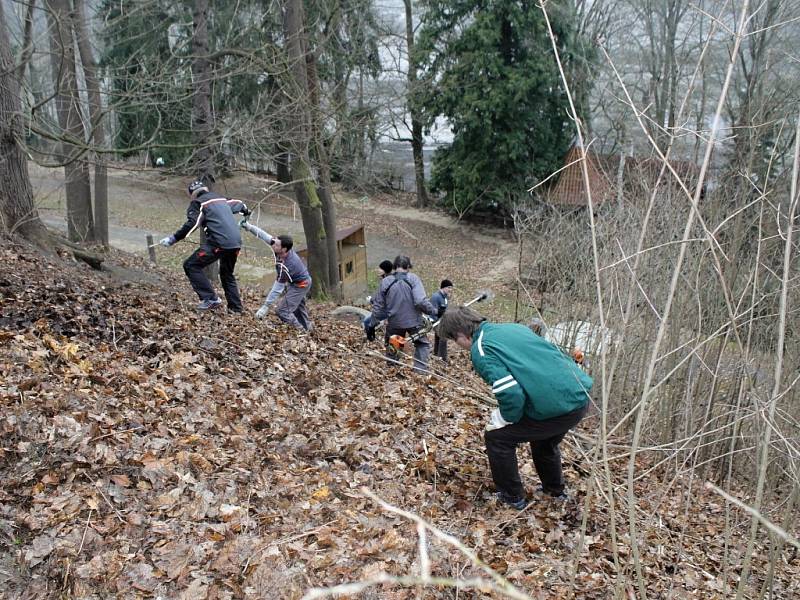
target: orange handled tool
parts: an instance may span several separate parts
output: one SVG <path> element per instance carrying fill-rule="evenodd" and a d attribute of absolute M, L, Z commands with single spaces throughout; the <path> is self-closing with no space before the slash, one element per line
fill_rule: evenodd
<path fill-rule="evenodd" d="M 411 344 L 423 337 L 438 325 L 440 319 L 434 321 L 426 316 L 426 324 L 417 332 L 407 337 L 400 335 L 393 335 L 389 337 L 388 344 L 395 352 L 399 352 L 403 351 Z M 483 301 L 490 298 L 490 292 L 483 292 L 462 306 L 466 307 L 475 303 Z"/>

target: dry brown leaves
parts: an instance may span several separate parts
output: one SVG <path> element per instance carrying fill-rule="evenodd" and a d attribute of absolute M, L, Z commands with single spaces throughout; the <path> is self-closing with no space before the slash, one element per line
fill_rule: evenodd
<path fill-rule="evenodd" d="M 589 482 L 568 467 L 567 475 L 578 500 L 562 506 L 542 499 L 522 514 L 494 504 L 481 438 L 485 410 L 450 382 L 416 376 L 371 356 L 359 328 L 325 318 L 326 306 L 313 306 L 318 333 L 305 337 L 276 324 L 220 313 L 196 315 L 184 278 L 176 276 L 170 293 L 159 287 L 122 284 L 81 266 L 53 261 L 17 248 L 0 250 L 0 342 L 0 478 L 0 587 L 10 597 L 298 598 L 308 587 L 330 585 L 385 572 L 401 575 L 419 567 L 414 526 L 379 510 L 357 491 L 365 485 L 387 501 L 418 514 L 475 548 L 483 559 L 533 596 L 561 597 L 573 587 L 579 597 L 607 598 L 616 578 L 605 502 L 595 496 L 585 516 L 582 502 Z M 648 588 L 656 595 L 672 588 L 699 597 L 725 596 L 719 565 L 725 548 L 718 534 L 724 510 L 691 515 L 688 529 L 679 502 L 657 500 L 658 520 L 642 540 Z M 433 573 L 465 578 L 477 572 L 453 549 L 431 544 Z M 481 385 L 466 372 L 465 357 L 457 355 L 449 373 L 474 389 Z M 631 569 L 625 537 L 617 541 L 622 570 Z M 377 597 L 412 598 L 415 591 L 385 589 Z M 531 488 L 536 481 L 526 457 L 523 472 Z M 797 585 L 782 573 L 778 575 L 782 591 Z M 583 518 L 588 522 L 581 552 L 576 556 Z M 425 597 L 452 597 L 451 592 L 431 590 Z M 685 537 L 683 552 L 677 555 L 675 539 Z M 255 290 L 244 299 L 257 303 Z"/>

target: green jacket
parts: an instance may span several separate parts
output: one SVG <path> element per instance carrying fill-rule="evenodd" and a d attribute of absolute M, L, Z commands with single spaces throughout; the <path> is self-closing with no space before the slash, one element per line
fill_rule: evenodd
<path fill-rule="evenodd" d="M 591 377 L 587 374 L 556 346 L 535 334 L 527 326 L 511 323 L 500 324 L 485 322 L 480 325 L 472 339 L 471 360 L 478 374 L 490 385 L 499 405 L 501 415 L 508 422 L 517 423 L 523 415 L 535 420 L 545 420 L 571 412 L 586 405 L 593 382 Z"/>

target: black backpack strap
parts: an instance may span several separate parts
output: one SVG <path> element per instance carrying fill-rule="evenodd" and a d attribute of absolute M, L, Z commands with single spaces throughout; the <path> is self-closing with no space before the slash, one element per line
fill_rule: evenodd
<path fill-rule="evenodd" d="M 408 280 L 404 278 L 402 279 L 394 278 L 393 280 L 386 289 L 383 293 L 385 298 L 387 296 L 390 289 L 399 281 L 403 281 L 408 285 L 411 290 L 413 290 L 413 286 Z"/>

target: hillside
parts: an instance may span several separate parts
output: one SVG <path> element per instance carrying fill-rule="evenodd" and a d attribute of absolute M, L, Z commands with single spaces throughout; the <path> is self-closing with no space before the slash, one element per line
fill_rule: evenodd
<path fill-rule="evenodd" d="M 7 244 L 0 252 L 0 397 L 3 409 L 0 424 L 0 596 L 11 598 L 299 598 L 311 588 L 394 575 L 417 575 L 429 560 L 432 575 L 465 580 L 487 575 L 457 550 L 428 535 L 421 560 L 416 525 L 365 496 L 364 487 L 391 505 L 416 514 L 459 540 L 524 593 L 534 597 L 606 598 L 613 594 L 616 571 L 633 569 L 625 536 L 613 543 L 608 534 L 609 497 L 593 488 L 604 474 L 592 458 L 591 440 L 597 426 L 596 410 L 564 444 L 566 475 L 574 499 L 564 504 L 539 498 L 521 513 L 495 503 L 481 439 L 486 410 L 475 398 L 488 392 L 468 370 L 464 354 L 457 352 L 445 378 L 418 376 L 381 360 L 379 344 L 367 344 L 359 327 L 327 317 L 332 306 L 311 304 L 317 332 L 302 336 L 277 324 L 217 312 L 197 315 L 188 285 L 117 251 L 110 260 L 123 267 L 111 274 Z M 750 519 L 695 483 L 697 513 L 685 513 L 680 493 L 663 495 L 666 484 L 642 462 L 638 510 L 654 519 L 641 557 L 647 590 L 655 597 L 679 594 L 705 598 L 729 596 L 737 576 L 718 570 L 724 553 L 739 553 L 746 537 L 726 539 L 720 531 L 746 531 Z M 776 594 L 786 598 L 799 591 L 798 556 L 785 549 L 784 571 L 776 572 Z M 360 598 L 418 598 L 417 588 L 383 583 Z M 616 488 L 617 526 L 624 530 L 624 451 L 622 460 L 610 470 Z M 457 592 L 442 586 L 425 589 L 422 598 L 453 598 Z M 537 483 L 526 451 L 523 471 L 529 490 Z M 485 591 L 461 590 L 459 598 L 495 596 Z M 245 302 L 255 306 L 258 291 L 245 289 Z M 755 568 L 768 556 L 760 550 Z"/>

